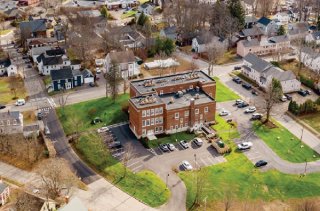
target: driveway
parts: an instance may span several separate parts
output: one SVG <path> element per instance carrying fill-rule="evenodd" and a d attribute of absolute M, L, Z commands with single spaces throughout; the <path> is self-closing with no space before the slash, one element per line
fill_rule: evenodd
<path fill-rule="evenodd" d="M 189 161 L 193 167 L 202 167 L 216 164 L 227 161 L 221 155 L 217 154 L 215 150 L 207 143 L 205 141 L 202 147 L 198 147 L 191 143 L 189 149 L 183 149 L 179 144 L 175 144 L 176 150 L 172 152 L 163 153 L 160 149 L 147 149 L 138 141 L 130 130 L 128 124 L 112 128 L 110 129 L 115 135 L 124 145 L 127 143 L 133 143 L 135 158 L 128 161 L 128 166 L 132 171 L 137 172 L 146 169 L 153 170 L 162 180 L 166 182 L 172 193 L 168 203 L 160 208 L 162 210 L 168 210 L 172 211 L 181 210 L 186 210 L 186 189 L 184 184 L 177 175 L 173 171 L 173 169 L 181 170 L 180 165 L 183 160 Z"/>

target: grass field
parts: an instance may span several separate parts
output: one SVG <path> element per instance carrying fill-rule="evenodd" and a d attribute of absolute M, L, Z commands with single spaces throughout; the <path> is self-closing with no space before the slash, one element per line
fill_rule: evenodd
<path fill-rule="evenodd" d="M 266 172 L 262 172 L 258 169 L 254 168 L 252 163 L 248 160 L 244 154 L 235 151 L 235 146 L 231 141 L 229 146 L 232 146 L 233 150 L 230 154 L 225 156 L 228 162 L 204 168 L 199 172 L 180 172 L 179 175 L 185 183 L 188 191 L 187 194 L 187 207 L 190 208 L 193 204 L 196 192 L 196 188 L 194 180 L 196 174 L 200 174 L 204 175 L 202 182 L 203 190 L 199 200 L 202 205 L 205 203 L 203 201 L 206 197 L 207 206 L 209 207 L 219 201 L 220 203 L 223 199 L 230 198 L 233 200 L 256 200 L 260 199 L 264 201 L 275 200 L 275 199 L 279 200 L 291 198 L 299 198 L 316 196 L 320 196 L 320 174 L 316 173 L 301 177 L 298 175 L 289 175 L 281 173 L 275 170 L 270 170 Z M 228 124 L 221 118 L 217 118 L 218 125 L 214 126 L 218 133 L 222 131 L 226 139 L 228 135 L 224 132 L 229 129 Z M 238 133 L 234 130 L 232 137 L 237 137 Z"/>
<path fill-rule="evenodd" d="M 14 95 L 12 91 L 11 92 L 9 84 L 10 82 L 10 78 L 6 77 L 2 77 L 1 79 L 0 77 L 0 103 L 6 104 L 14 101 Z M 24 79 L 18 78 L 15 79 L 18 80 L 16 88 L 17 88 L 17 98 L 24 98 L 26 97 L 26 93 L 23 80 Z"/>
<path fill-rule="evenodd" d="M 223 102 L 228 101 L 235 100 L 240 98 L 237 94 L 232 91 L 222 83 L 218 77 L 214 77 L 214 78 L 216 82 L 216 101 L 219 102 Z"/>
<path fill-rule="evenodd" d="M 310 126 L 320 133 L 320 112 L 316 112 L 318 113 L 307 115 L 297 117 L 302 120 L 308 124 Z"/>
<path fill-rule="evenodd" d="M 124 94 L 126 95 L 121 95 L 117 98 L 114 104 L 111 98 L 102 98 L 65 106 L 64 110 L 61 107 L 57 109 L 57 112 L 63 127 L 66 134 L 70 134 L 74 131 L 74 127 L 77 123 L 79 132 L 85 131 L 85 130 L 98 128 L 104 125 L 108 125 L 121 122 L 129 120 L 126 113 L 122 111 L 122 106 L 126 106 L 130 95 Z M 91 124 L 92 119 L 97 118 L 95 117 L 99 117 L 104 122 L 94 125 Z"/>
<path fill-rule="evenodd" d="M 237 56 L 236 49 L 233 49 L 224 53 L 223 57 L 222 57 L 219 59 L 218 59 L 217 63 L 218 65 L 230 63 L 235 62 L 240 58 Z"/>
<path fill-rule="evenodd" d="M 253 128 L 258 137 L 262 139 L 278 156 L 285 160 L 296 163 L 303 163 L 306 159 L 309 161 L 314 161 L 319 159 L 320 155 L 316 152 L 303 143 L 295 136 L 285 128 L 279 124 L 277 124 L 277 128 L 270 129 L 263 125 L 261 126 L 259 122 L 254 122 Z M 303 148 L 300 146 L 303 145 Z"/>
<path fill-rule="evenodd" d="M 158 140 L 148 141 L 146 142 L 148 147 L 150 148 L 154 148 L 159 146 L 159 144 L 166 143 L 177 143 L 182 140 L 191 141 L 196 135 L 192 133 L 193 134 L 190 134 L 186 132 L 181 132 L 170 135 L 166 135 L 157 139 Z"/>
<path fill-rule="evenodd" d="M 131 11 L 128 11 L 125 13 L 121 15 L 121 19 L 129 18 L 130 17 L 134 17 L 137 12 L 138 11 L 129 10 Z"/>
<path fill-rule="evenodd" d="M 90 134 L 81 137 L 79 141 L 75 145 L 76 149 L 81 155 L 92 167 L 98 171 L 108 180 L 113 183 L 121 189 L 152 207 L 157 207 L 165 203 L 169 199 L 170 195 L 170 191 L 166 187 L 165 183 L 154 173 L 150 171 L 142 171 L 138 173 L 134 173 L 127 169 L 127 175 L 123 179 L 124 172 L 124 168 L 123 164 L 119 162 L 111 156 L 105 146 L 100 137 L 94 134 Z"/>

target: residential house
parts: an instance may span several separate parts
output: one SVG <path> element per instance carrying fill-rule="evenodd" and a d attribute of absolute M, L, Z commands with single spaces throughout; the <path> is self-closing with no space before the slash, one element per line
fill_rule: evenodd
<path fill-rule="evenodd" d="M 0 179 L 0 205 L 2 205 L 2 206 L 6 204 L 6 203 L 9 199 L 10 193 L 10 188 L 8 184 L 7 186 L 7 184 L 3 182 L 4 181 Z"/>
<path fill-rule="evenodd" d="M 288 29 L 287 33 L 290 40 L 300 39 L 304 39 L 309 32 L 309 24 L 306 22 L 297 22 L 299 23 L 288 24 Z"/>
<path fill-rule="evenodd" d="M 100 10 L 95 9 L 91 10 L 93 9 L 89 10 L 83 10 L 78 12 L 78 19 L 84 18 L 84 20 L 89 21 L 89 23 L 94 25 L 94 26 L 98 28 L 103 28 L 104 30 L 106 26 L 107 28 L 107 21 L 106 17 L 102 16 Z"/>
<path fill-rule="evenodd" d="M 216 36 L 214 36 L 209 34 L 205 34 L 195 37 L 192 41 L 192 50 L 197 53 L 205 53 L 212 42 L 220 42 L 225 44 L 226 45 L 227 45 L 226 40 L 223 40 Z"/>
<path fill-rule="evenodd" d="M 192 42 L 195 37 L 198 36 L 198 32 L 185 32 L 183 33 L 177 33 L 177 40 L 176 44 L 181 47 L 184 46 L 192 45 Z"/>
<path fill-rule="evenodd" d="M 22 40 L 26 41 L 26 39 L 30 38 L 47 37 L 47 28 L 46 23 L 47 23 L 46 19 L 35 19 L 37 20 L 26 21 L 20 22 L 19 27 L 20 27 L 21 39 Z"/>
<path fill-rule="evenodd" d="M 14 7 L 12 8 L 11 8 L 7 10 L 3 11 L 3 12 L 5 15 L 5 19 L 6 21 L 19 20 L 22 18 L 24 12 L 19 8 L 15 7 Z"/>
<path fill-rule="evenodd" d="M 26 137 L 31 137 L 35 135 L 35 136 L 39 136 L 40 132 L 40 129 L 39 124 L 36 124 L 32 125 L 27 125 L 23 127 L 23 136 Z"/>
<path fill-rule="evenodd" d="M 50 77 L 51 75 L 52 86 L 54 91 L 58 91 L 62 89 L 71 89 L 75 87 L 82 86 L 84 82 L 83 77 L 83 76 L 79 70 L 73 70 L 69 67 L 65 68 L 56 70 L 51 70 Z"/>
<path fill-rule="evenodd" d="M 309 47 L 303 47 L 301 53 L 301 62 L 306 66 L 313 70 L 318 72 L 320 69 L 320 53 L 317 49 L 317 52 L 316 50 Z"/>
<path fill-rule="evenodd" d="M 50 46 L 53 48 L 58 48 L 58 40 L 55 38 L 51 38 L 52 37 L 48 38 L 30 38 L 26 40 L 26 48 L 29 50 L 35 47 Z"/>
<path fill-rule="evenodd" d="M 262 36 L 264 36 L 264 33 L 259 27 L 255 26 L 251 27 L 253 28 L 246 28 L 240 31 L 238 35 L 238 37 L 240 40 L 257 39 L 261 39 Z"/>
<path fill-rule="evenodd" d="M 0 134 L 10 134 L 23 133 L 23 114 L 18 111 L 9 111 L 9 110 L 6 112 L 1 112 L 0 115 Z"/>
<path fill-rule="evenodd" d="M 10 59 L 8 58 L 3 58 L 5 59 L 0 59 L 0 76 L 5 76 L 3 75 L 12 76 L 17 76 L 18 74 L 18 70 L 16 65 L 12 64 Z"/>
<path fill-rule="evenodd" d="M 84 69 L 81 73 L 82 73 L 84 83 L 86 84 L 93 83 L 94 81 L 94 77 L 93 73 L 89 70 L 88 69 Z"/>
<path fill-rule="evenodd" d="M 313 42 L 318 45 L 320 45 L 320 31 L 317 31 L 310 33 L 307 35 L 306 34 L 305 41 L 309 43 L 309 42 Z"/>
<path fill-rule="evenodd" d="M 237 44 L 237 54 L 242 57 L 244 57 L 249 53 L 251 53 L 259 55 L 267 55 L 275 53 L 282 53 L 287 51 L 290 50 L 290 41 L 287 35 L 283 35 L 279 36 L 276 36 L 268 38 L 264 36 L 259 40 L 260 39 L 251 39 L 239 41 Z"/>
<path fill-rule="evenodd" d="M 106 56 L 105 63 L 106 70 L 107 74 L 109 72 L 111 68 L 116 68 L 116 69 L 123 79 L 124 78 L 128 78 L 139 74 L 140 72 L 138 65 L 136 63 L 136 59 L 133 52 L 134 51 L 128 50 L 124 51 L 118 52 L 111 52 Z"/>
<path fill-rule="evenodd" d="M 294 92 L 300 90 L 301 82 L 296 79 L 296 77 L 292 71 L 284 71 L 274 66 L 270 63 L 260 58 L 256 54 L 248 53 L 243 59 L 243 66 L 242 73 L 249 78 L 254 81 L 262 88 L 267 90 L 271 83 L 273 78 L 278 79 L 281 83 L 283 92 L 286 93 Z"/>
<path fill-rule="evenodd" d="M 149 141 L 155 139 L 155 135 L 164 134 L 171 134 L 183 131 L 200 129 L 205 123 L 215 122 L 216 100 L 215 102 L 216 84 L 213 78 L 201 71 L 195 71 L 172 75 L 132 81 L 130 85 L 129 116 L 129 127 L 138 139 L 144 137 L 148 137 Z"/>
<path fill-rule="evenodd" d="M 147 3 L 142 4 L 138 7 L 138 11 L 142 13 L 142 12 L 147 15 L 152 15 L 154 11 L 154 7 L 151 3 L 147 2 Z"/>
<path fill-rule="evenodd" d="M 89 211 L 88 208 L 86 208 L 83 202 L 77 197 L 73 197 L 72 199 L 63 206 L 56 211 Z"/>
<path fill-rule="evenodd" d="M 288 24 L 290 20 L 290 16 L 289 16 L 288 12 L 280 12 L 276 13 L 273 17 L 273 20 L 277 23 L 279 23 L 279 25 L 286 25 Z"/>
<path fill-rule="evenodd" d="M 264 17 L 263 17 L 258 20 L 256 25 L 262 30 L 264 34 L 268 36 L 272 36 L 276 35 L 277 31 L 278 31 L 278 27 L 275 21 L 272 20 L 268 18 Z"/>
<path fill-rule="evenodd" d="M 249 29 L 253 27 L 257 22 L 257 20 L 255 16 L 251 15 L 252 16 L 245 16 L 245 24 L 244 28 L 247 29 Z"/>
<path fill-rule="evenodd" d="M 163 28 L 160 32 L 160 37 L 164 38 L 168 38 L 174 41 L 175 42 L 177 38 L 177 31 L 176 26 L 171 26 Z"/>

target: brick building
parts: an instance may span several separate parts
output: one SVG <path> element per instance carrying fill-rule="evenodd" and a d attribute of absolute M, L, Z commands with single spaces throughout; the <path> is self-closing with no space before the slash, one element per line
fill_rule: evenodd
<path fill-rule="evenodd" d="M 132 81 L 130 85 L 129 116 L 130 127 L 137 138 L 151 136 L 164 133 L 169 134 L 189 130 L 193 130 L 202 126 L 202 124 L 215 121 L 215 116 L 216 104 L 215 100 L 216 84 L 214 80 L 202 71 L 197 71 L 193 72 L 183 73 L 173 75 L 140 80 Z"/>

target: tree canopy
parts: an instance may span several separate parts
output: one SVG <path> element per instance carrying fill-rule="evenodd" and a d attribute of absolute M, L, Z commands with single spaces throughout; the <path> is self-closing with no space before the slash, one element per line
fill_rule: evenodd
<path fill-rule="evenodd" d="M 244 27 L 245 23 L 245 12 L 241 4 L 240 0 L 229 0 L 228 3 L 228 7 L 232 16 L 238 20 L 240 29 L 242 29 Z"/>
<path fill-rule="evenodd" d="M 278 30 L 277 35 L 285 35 L 286 33 L 286 31 L 283 25 L 281 25 Z"/>

